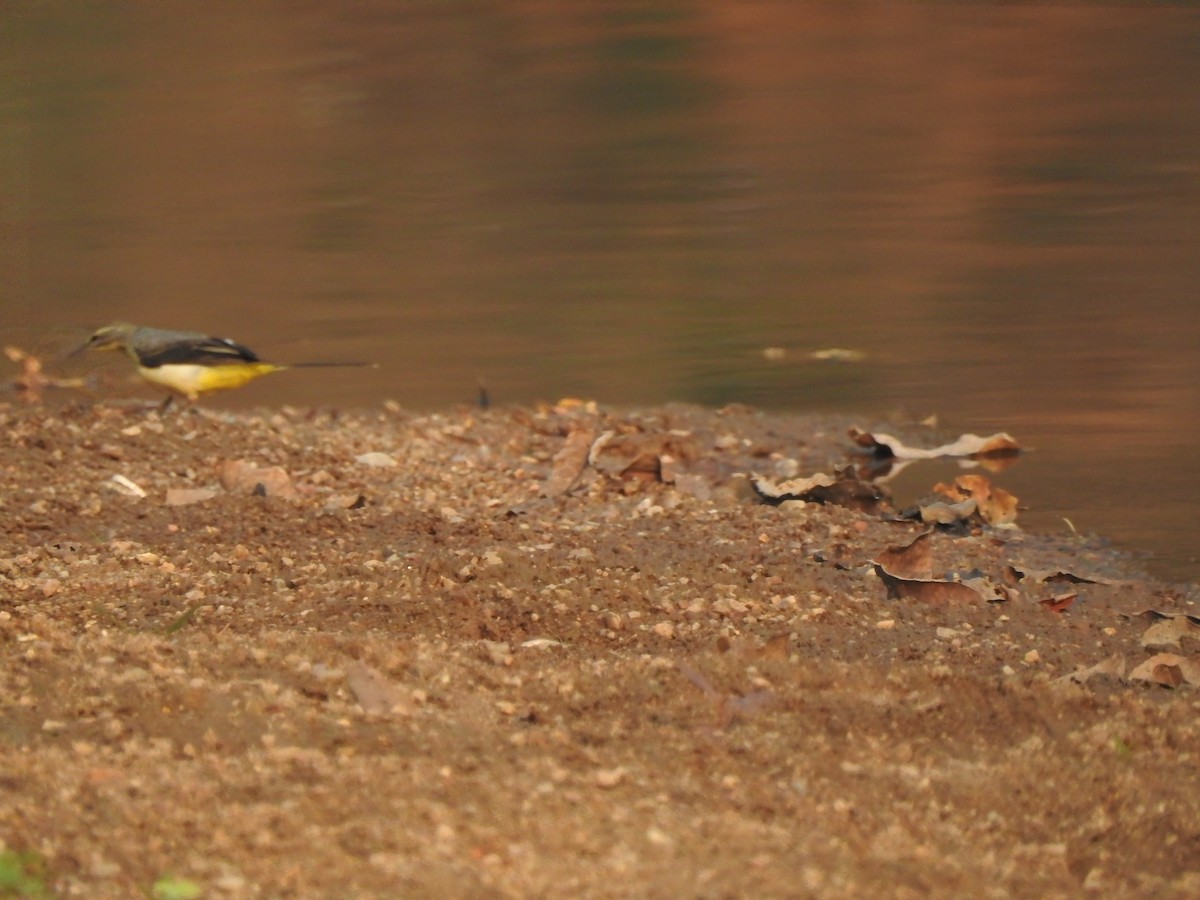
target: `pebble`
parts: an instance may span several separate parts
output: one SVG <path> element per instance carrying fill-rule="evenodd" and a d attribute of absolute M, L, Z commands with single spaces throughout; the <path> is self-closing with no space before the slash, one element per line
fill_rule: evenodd
<path fill-rule="evenodd" d="M 602 769 L 597 771 L 594 776 L 595 783 L 601 788 L 610 789 L 620 784 L 626 776 L 626 771 L 622 766 L 610 769 Z"/>

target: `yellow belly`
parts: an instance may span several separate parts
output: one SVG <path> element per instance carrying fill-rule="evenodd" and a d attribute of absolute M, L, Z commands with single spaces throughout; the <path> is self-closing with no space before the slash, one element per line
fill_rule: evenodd
<path fill-rule="evenodd" d="M 235 364 L 208 366 L 189 364 L 170 364 L 152 368 L 139 366 L 139 372 L 146 380 L 163 386 L 194 400 L 202 393 L 239 387 L 259 377 L 287 367 L 273 364 L 241 362 Z"/>

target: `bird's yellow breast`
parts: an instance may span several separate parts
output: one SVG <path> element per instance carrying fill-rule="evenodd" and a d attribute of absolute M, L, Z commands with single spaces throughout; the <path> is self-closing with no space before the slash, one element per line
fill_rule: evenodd
<path fill-rule="evenodd" d="M 169 388 L 193 400 L 201 394 L 213 391 L 237 388 L 259 377 L 287 367 L 269 363 L 257 362 L 240 362 L 226 365 L 207 366 L 195 364 L 168 364 L 156 367 L 139 366 L 139 372 L 146 380 Z"/>

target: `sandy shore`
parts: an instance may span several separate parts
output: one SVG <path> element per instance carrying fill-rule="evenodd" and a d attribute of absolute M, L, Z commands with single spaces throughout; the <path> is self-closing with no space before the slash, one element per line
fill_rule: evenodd
<path fill-rule="evenodd" d="M 677 407 L 618 415 L 584 407 L 409 414 L 394 408 L 343 414 L 288 409 L 256 414 L 168 413 L 118 404 L 2 408 L 3 544 L 0 549 L 1 875 L 53 896 L 126 897 L 200 889 L 206 897 L 505 897 L 1096 896 L 1193 897 L 1200 893 L 1198 629 L 1195 589 L 1158 585 L 1096 541 L 971 524 L 930 533 L 925 581 L 977 578 L 978 600 L 934 590 L 889 591 L 871 562 L 928 530 L 882 509 L 758 501 L 743 474 L 779 479 L 833 470 L 849 460 L 848 420 Z"/>

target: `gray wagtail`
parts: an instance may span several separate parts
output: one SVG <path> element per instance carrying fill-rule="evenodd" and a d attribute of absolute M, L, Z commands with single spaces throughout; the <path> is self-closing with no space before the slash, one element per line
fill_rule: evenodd
<path fill-rule="evenodd" d="M 209 336 L 198 332 L 165 330 L 124 323 L 115 323 L 100 328 L 71 355 L 88 350 L 122 350 L 136 365 L 139 373 L 145 380 L 165 387 L 194 402 L 203 393 L 240 387 L 261 376 L 290 368 L 311 367 L 374 367 L 372 363 L 298 363 L 287 365 L 264 362 L 248 348 L 229 339 Z"/>

